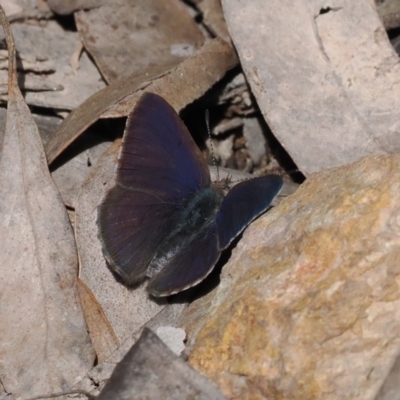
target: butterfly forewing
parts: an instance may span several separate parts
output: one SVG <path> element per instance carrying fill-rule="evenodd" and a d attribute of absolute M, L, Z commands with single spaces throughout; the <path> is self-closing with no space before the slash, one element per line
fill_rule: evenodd
<path fill-rule="evenodd" d="M 166 101 L 157 95 L 147 93 L 142 96 L 128 120 L 118 162 L 116 184 L 105 197 L 99 208 L 98 221 L 103 250 L 109 265 L 129 283 L 135 282 L 143 278 L 149 263 L 178 220 L 186 202 L 201 188 L 210 183 L 209 171 L 198 148 L 176 113 Z"/>
<path fill-rule="evenodd" d="M 184 125 L 175 111 L 163 98 L 151 93 L 145 93 L 140 99 L 128 120 L 119 159 L 117 174 L 117 182 L 121 185 L 147 192 L 156 193 L 164 200 L 174 200 L 178 202 L 202 187 L 210 184 L 210 174 L 202 154 Z"/>
<path fill-rule="evenodd" d="M 165 240 L 166 233 L 173 229 L 177 222 L 178 211 L 171 204 L 163 202 L 151 194 L 126 189 L 117 185 L 107 194 L 99 209 L 98 219 L 104 254 L 108 262 L 118 274 L 122 276 L 129 284 L 139 281 L 144 277 L 149 264 L 161 243 Z"/>

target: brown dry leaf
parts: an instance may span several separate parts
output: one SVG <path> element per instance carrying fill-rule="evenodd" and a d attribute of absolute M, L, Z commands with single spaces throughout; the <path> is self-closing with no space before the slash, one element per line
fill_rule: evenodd
<path fill-rule="evenodd" d="M 162 65 L 149 71 L 144 75 L 130 77 L 116 81 L 91 97 L 69 115 L 58 128 L 46 147 L 46 152 L 49 162 L 53 161 L 57 155 L 88 127 L 100 117 L 116 117 L 127 116 L 144 90 L 150 90 L 165 97 L 178 111 L 202 95 L 214 84 L 223 77 L 226 72 L 237 64 L 237 58 L 233 49 L 225 42 L 219 39 L 215 39 L 207 42 L 194 56 L 187 59 L 179 65 Z"/>
<path fill-rule="evenodd" d="M 72 208 L 75 208 L 76 199 L 81 186 L 90 170 L 97 160 L 111 144 L 110 140 L 101 136 L 97 131 L 92 132 L 88 132 L 84 135 L 70 147 L 67 155 L 72 153 L 73 157 L 63 161 L 60 165 L 54 165 L 51 174 L 54 181 L 60 193 L 65 205 Z M 57 117 L 38 115 L 33 114 L 34 121 L 38 127 L 42 142 L 47 143 L 61 119 Z M 1 157 L 2 147 L 5 131 L 6 115 L 6 109 L 0 107 L 0 155 Z"/>
<path fill-rule="evenodd" d="M 163 77 L 152 82 L 146 89 L 165 98 L 178 112 L 201 96 L 225 75 L 227 71 L 237 65 L 238 60 L 235 52 L 231 46 L 221 39 L 217 38 L 209 41 L 193 56 L 183 62 Z M 102 118 L 114 118 L 128 115 L 143 92 L 143 89 L 131 94 L 122 101 L 116 103 L 102 114 Z"/>
<path fill-rule="evenodd" d="M 140 328 L 163 308 L 166 304 L 164 300 L 157 303 L 149 298 L 144 284 L 132 290 L 117 281 L 115 277 L 109 269 L 102 253 L 101 244 L 98 238 L 97 215 L 97 208 L 106 191 L 114 184 L 114 173 L 118 149 L 121 141 L 117 141 L 106 152 L 93 167 L 89 175 L 83 185 L 79 194 L 76 211 L 75 229 L 80 261 L 80 268 L 79 277 L 90 290 L 103 312 L 119 342 L 122 342 Z M 106 349 L 96 347 L 96 351 L 101 359 L 106 359 L 111 353 L 112 348 Z M 109 353 L 103 353 L 105 349 Z"/>
<path fill-rule="evenodd" d="M 137 2 L 128 1 L 122 5 L 113 4 L 75 13 L 75 19 L 78 31 L 86 49 L 93 57 L 104 78 L 109 82 L 134 74 L 144 74 L 149 67 L 161 64 L 177 63 L 194 54 L 204 43 L 205 38 L 195 22 L 182 2 L 175 0 L 148 0 L 144 2 Z"/>
<path fill-rule="evenodd" d="M 105 111 L 117 102 L 122 100 L 129 94 L 147 86 L 149 82 L 143 80 L 146 79 L 153 79 L 173 67 L 162 65 L 156 67 L 151 71 L 147 71 L 146 78 L 142 76 L 131 76 L 127 78 L 116 81 L 112 84 L 97 92 L 89 98 L 82 104 L 69 114 L 60 125 L 45 147 L 46 152 L 49 164 L 71 143 L 87 128 L 95 122 L 101 115 Z"/>
<path fill-rule="evenodd" d="M 95 355 L 86 330 L 86 326 L 76 290 L 77 255 L 73 235 L 66 211 L 49 173 L 42 144 L 34 121 L 18 87 L 15 66 L 15 49 L 5 15 L 0 7 L 0 18 L 6 32 L 10 56 L 9 100 L 6 129 L 0 166 L 0 241 L 2 245 L 0 289 L 1 297 L 0 320 L 0 335 L 2 342 L 0 365 L 1 380 L 6 392 L 22 397 L 68 389 L 81 376 L 93 365 Z"/>
<path fill-rule="evenodd" d="M 96 351 L 98 363 L 102 363 L 105 359 L 104 356 L 110 354 L 121 345 L 108 321 L 101 307 L 92 293 L 85 283 L 80 279 L 78 277 L 78 286 L 79 295 L 83 309 L 93 345 L 97 351 Z"/>

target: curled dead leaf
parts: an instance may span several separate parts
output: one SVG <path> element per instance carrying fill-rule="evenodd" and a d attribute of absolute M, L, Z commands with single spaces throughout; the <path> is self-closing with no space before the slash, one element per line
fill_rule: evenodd
<path fill-rule="evenodd" d="M 0 20 L 6 35 L 9 54 L 9 97 L 6 128 L 0 165 L 0 242 L 2 246 L 0 285 L 1 300 L 0 317 L 0 336 L 2 340 L 2 349 L 0 357 L 0 368 L 1 380 L 6 392 L 19 396 L 29 396 L 67 389 L 93 365 L 95 355 L 89 339 L 76 288 L 77 266 L 77 254 L 72 230 L 66 211 L 48 170 L 42 143 L 36 126 L 17 84 L 15 49 L 9 25 L 0 6 Z"/>

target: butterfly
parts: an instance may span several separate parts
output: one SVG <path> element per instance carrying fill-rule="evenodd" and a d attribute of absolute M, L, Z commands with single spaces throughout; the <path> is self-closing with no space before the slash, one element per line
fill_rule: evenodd
<path fill-rule="evenodd" d="M 168 296 L 192 287 L 204 279 L 213 269 L 221 254 L 249 223 L 267 210 L 283 184 L 282 177 L 271 175 L 243 181 L 235 185 L 225 196 L 220 186 L 212 183 L 208 167 L 199 149 L 176 112 L 162 97 L 152 93 L 144 93 L 128 118 L 116 170 L 116 183 L 103 198 L 98 210 L 97 222 L 104 255 L 110 267 L 129 285 L 137 283 L 149 277 L 147 289 L 152 296 Z"/>

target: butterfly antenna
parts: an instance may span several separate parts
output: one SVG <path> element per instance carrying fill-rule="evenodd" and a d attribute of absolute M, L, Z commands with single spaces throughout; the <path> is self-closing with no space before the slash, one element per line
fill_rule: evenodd
<path fill-rule="evenodd" d="M 213 161 L 213 165 L 215 169 L 217 178 L 217 181 L 219 181 L 219 172 L 218 167 L 216 161 L 211 134 L 209 119 L 209 111 L 207 108 L 205 111 L 205 120 L 208 134 L 211 152 L 212 159 Z"/>

